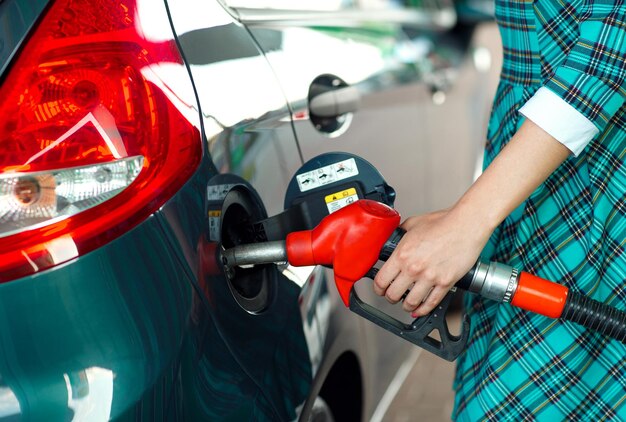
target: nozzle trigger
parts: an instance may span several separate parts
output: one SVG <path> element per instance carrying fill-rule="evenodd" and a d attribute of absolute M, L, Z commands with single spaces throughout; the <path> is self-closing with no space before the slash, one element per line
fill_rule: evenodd
<path fill-rule="evenodd" d="M 454 361 L 464 349 L 468 339 L 470 325 L 468 316 L 463 314 L 460 334 L 457 336 L 450 333 L 446 318 L 454 292 L 449 292 L 435 310 L 428 315 L 416 319 L 410 324 L 406 324 L 375 308 L 361 300 L 353 287 L 350 294 L 349 307 L 352 311 L 388 331 L 448 361 Z M 430 336 L 434 331 L 438 331 L 440 339 Z"/>

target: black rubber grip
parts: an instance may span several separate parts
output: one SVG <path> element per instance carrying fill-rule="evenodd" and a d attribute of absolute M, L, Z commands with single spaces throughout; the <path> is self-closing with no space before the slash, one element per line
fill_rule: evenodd
<path fill-rule="evenodd" d="M 620 310 L 592 299 L 584 295 L 578 294 L 570 291 L 567 298 L 561 317 L 563 319 L 577 323 L 585 327 L 599 332 L 626 344 L 626 312 Z"/>
<path fill-rule="evenodd" d="M 391 255 L 397 246 L 403 236 L 407 232 L 403 229 L 399 227 L 394 230 L 394 231 L 389 238 L 385 243 L 382 248 L 379 255 L 379 259 L 383 261 L 387 261 L 387 260 Z"/>

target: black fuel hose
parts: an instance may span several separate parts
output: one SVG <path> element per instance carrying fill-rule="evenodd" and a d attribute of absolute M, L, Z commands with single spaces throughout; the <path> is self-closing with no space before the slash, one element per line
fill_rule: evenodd
<path fill-rule="evenodd" d="M 620 341 L 626 344 L 626 313 L 618 309 L 603 303 L 599 302 L 581 294 L 573 292 L 570 289 L 563 312 L 560 318 L 564 320 L 571 321 Z"/>

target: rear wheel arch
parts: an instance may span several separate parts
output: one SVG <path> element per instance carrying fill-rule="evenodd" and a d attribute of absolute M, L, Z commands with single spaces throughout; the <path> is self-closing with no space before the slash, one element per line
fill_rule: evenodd
<path fill-rule="evenodd" d="M 363 413 L 363 396 L 364 396 L 361 366 L 357 357 L 353 352 L 346 351 L 336 360 L 325 379 L 319 394 L 330 408 L 336 421 L 361 421 Z"/>

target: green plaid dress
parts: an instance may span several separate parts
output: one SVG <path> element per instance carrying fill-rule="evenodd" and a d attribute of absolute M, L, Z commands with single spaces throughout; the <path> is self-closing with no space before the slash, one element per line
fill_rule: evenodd
<path fill-rule="evenodd" d="M 571 156 L 517 209 L 496 230 L 482 254 L 484 258 L 504 262 L 566 285 L 573 291 L 581 292 L 625 311 L 626 307 L 626 105 L 626 4 L 620 0 L 496 0 L 496 15 L 503 42 L 504 62 L 488 130 L 485 160 L 489 164 L 521 125 L 523 117 L 516 111 L 542 86 L 547 87 L 592 121 L 600 132 L 578 157 Z M 471 332 L 467 350 L 458 360 L 455 381 L 456 398 L 453 419 L 462 421 L 501 420 L 575 421 L 626 420 L 626 345 L 574 324 L 550 319 L 466 294 L 466 310 L 471 319 Z"/>

